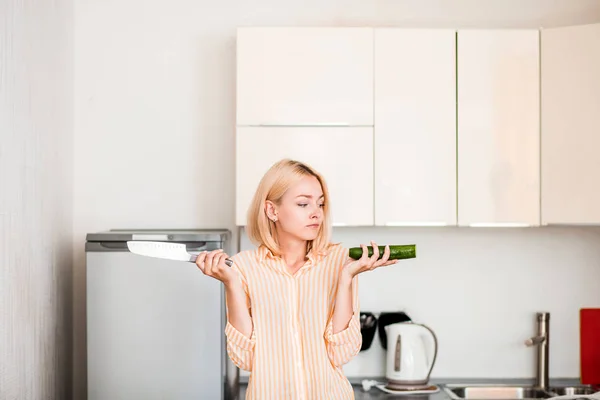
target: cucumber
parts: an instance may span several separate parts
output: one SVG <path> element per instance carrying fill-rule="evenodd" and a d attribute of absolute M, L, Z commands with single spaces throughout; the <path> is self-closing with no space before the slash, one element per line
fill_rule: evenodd
<path fill-rule="evenodd" d="M 405 259 L 416 258 L 416 245 L 413 244 L 409 245 L 389 245 L 390 250 L 390 254 L 389 259 Z M 353 247 L 349 249 L 349 254 L 350 258 L 354 259 L 358 259 L 362 257 L 363 251 L 361 247 Z M 385 246 L 378 246 L 379 252 L 379 259 L 381 259 L 385 250 Z M 368 250 L 368 255 L 370 258 L 373 254 L 373 246 L 367 246 Z"/>

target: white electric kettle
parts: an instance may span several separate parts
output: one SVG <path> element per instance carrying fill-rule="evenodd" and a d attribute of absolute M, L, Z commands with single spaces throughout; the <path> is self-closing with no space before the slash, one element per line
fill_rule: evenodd
<path fill-rule="evenodd" d="M 436 335 L 431 329 L 424 325 L 411 322 L 402 322 L 384 326 L 387 338 L 387 352 L 386 375 L 388 382 L 387 387 L 391 389 L 400 389 L 423 387 L 427 386 L 431 372 L 436 361 L 438 345 Z"/>

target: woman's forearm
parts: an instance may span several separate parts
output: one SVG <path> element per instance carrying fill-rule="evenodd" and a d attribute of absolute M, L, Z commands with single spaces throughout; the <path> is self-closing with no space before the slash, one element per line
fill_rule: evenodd
<path fill-rule="evenodd" d="M 347 328 L 353 314 L 353 308 L 352 277 L 343 270 L 340 274 L 334 309 L 332 320 L 332 332 L 335 334 Z"/>
<path fill-rule="evenodd" d="M 250 339 L 253 328 L 253 323 L 250 312 L 246 294 L 241 284 L 229 284 L 225 286 L 225 290 L 228 313 L 228 320 L 231 325 L 241 333 Z"/>

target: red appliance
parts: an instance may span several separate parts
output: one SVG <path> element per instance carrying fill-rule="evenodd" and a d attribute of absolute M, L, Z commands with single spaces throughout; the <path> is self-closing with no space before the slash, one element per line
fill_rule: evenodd
<path fill-rule="evenodd" d="M 580 311 L 580 364 L 581 384 L 600 385 L 600 308 L 582 308 Z"/>

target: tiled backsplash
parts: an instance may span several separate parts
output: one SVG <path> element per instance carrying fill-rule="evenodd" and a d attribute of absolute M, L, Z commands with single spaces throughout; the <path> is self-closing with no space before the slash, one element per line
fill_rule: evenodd
<path fill-rule="evenodd" d="M 439 354 L 431 377 L 533 377 L 535 373 L 535 349 L 524 346 L 524 340 L 535 333 L 535 312 L 550 311 L 550 377 L 579 377 L 579 307 L 600 306 L 600 231 L 596 228 L 543 227 L 534 228 L 336 228 L 332 239 L 350 248 L 374 239 L 378 244 L 417 244 L 417 259 L 402 261 L 393 266 L 362 274 L 359 283 L 361 311 L 381 312 L 403 310 L 416 322 L 426 324 L 435 331 L 439 341 Z M 385 353 L 376 335 L 372 345 L 343 368 L 348 377 L 385 375 Z M 252 244 L 242 235 L 242 249 L 254 248 Z"/>

